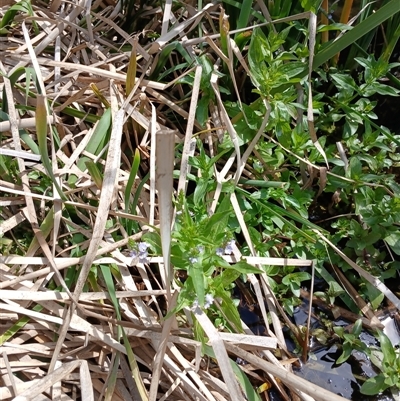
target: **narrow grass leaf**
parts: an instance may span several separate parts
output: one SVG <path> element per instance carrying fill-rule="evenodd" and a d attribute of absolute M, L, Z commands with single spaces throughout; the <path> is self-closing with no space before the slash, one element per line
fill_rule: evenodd
<path fill-rule="evenodd" d="M 98 155 L 101 150 L 105 147 L 108 142 L 111 129 L 112 117 L 111 109 L 109 107 L 104 113 L 98 122 L 90 139 L 85 149 L 88 152 L 94 155 Z M 80 158 L 77 164 L 79 168 L 83 171 L 85 168 L 85 162 L 89 160 L 89 158 L 85 156 Z"/>
<path fill-rule="evenodd" d="M 15 336 L 18 332 L 20 330 L 28 323 L 29 323 L 31 319 L 27 316 L 23 316 L 5 332 L 0 336 L 0 346 L 1 346 L 6 342 Z M 41 312 L 43 308 L 41 305 L 36 305 L 31 309 L 35 312 Z"/>
<path fill-rule="evenodd" d="M 256 392 L 247 376 L 234 361 L 231 360 L 231 363 L 232 369 L 240 384 L 246 396 L 248 401 L 261 401 L 260 395 Z"/>
<path fill-rule="evenodd" d="M 47 142 L 47 110 L 45 102 L 45 97 L 41 95 L 37 95 L 36 118 L 36 133 L 38 140 L 38 144 L 39 150 L 41 157 L 42 162 L 45 168 L 47 173 L 51 179 L 61 199 L 67 200 L 66 196 L 63 194 L 62 190 L 57 181 L 53 173 L 51 162 L 49 158 Z"/>
<path fill-rule="evenodd" d="M 127 184 L 125 190 L 124 196 L 125 210 L 126 214 L 127 212 L 136 210 L 129 207 L 131 191 L 140 165 L 140 153 L 138 149 L 135 149 L 135 152 L 132 165 Z"/>
<path fill-rule="evenodd" d="M 102 174 L 101 173 L 97 165 L 97 164 L 90 160 L 86 160 L 85 163 L 87 169 L 96 186 L 100 189 L 102 188 L 103 180 Z"/>
<path fill-rule="evenodd" d="M 116 351 L 115 356 L 113 359 L 112 368 L 105 384 L 107 386 L 104 398 L 105 401 L 112 401 L 114 396 L 116 383 L 118 374 L 118 370 L 120 362 L 120 353 Z"/>
<path fill-rule="evenodd" d="M 99 90 L 96 84 L 92 83 L 89 85 L 95 95 L 101 102 L 104 106 L 105 108 L 109 108 L 110 106 L 110 104 L 101 91 L 102 90 Z"/>
<path fill-rule="evenodd" d="M 239 29 L 247 27 L 249 24 L 249 18 L 253 10 L 252 6 L 253 0 L 243 0 L 240 10 L 239 18 L 238 19 L 236 28 Z M 235 38 L 235 40 L 237 36 L 236 34 Z"/>
<path fill-rule="evenodd" d="M 318 53 L 316 55 L 314 59 L 313 66 L 314 70 L 323 64 L 327 62 L 338 53 L 352 44 L 366 34 L 400 11 L 400 1 L 396 0 L 391 0 L 366 19 L 349 31 L 345 33 L 342 37 L 335 41 L 331 42 Z"/>

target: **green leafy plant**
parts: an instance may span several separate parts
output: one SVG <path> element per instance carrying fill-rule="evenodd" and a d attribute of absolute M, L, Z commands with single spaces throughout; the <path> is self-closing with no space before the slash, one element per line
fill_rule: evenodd
<path fill-rule="evenodd" d="M 393 392 L 399 394 L 400 388 L 400 355 L 399 350 L 394 347 L 388 337 L 383 333 L 379 331 L 378 336 L 380 343 L 380 348 L 381 352 L 371 351 L 371 361 L 378 367 L 381 372 L 376 376 L 369 378 L 362 386 L 360 390 L 362 394 L 373 395 L 380 393 L 389 388 L 391 388 Z"/>
<path fill-rule="evenodd" d="M 337 359 L 336 363 L 340 364 L 346 361 L 350 356 L 354 350 L 357 350 L 366 353 L 368 349 L 367 347 L 359 338 L 362 328 L 362 321 L 360 318 L 354 325 L 350 333 L 346 333 L 344 327 L 333 327 L 334 332 L 343 340 L 342 348 L 342 352 L 341 356 Z"/>

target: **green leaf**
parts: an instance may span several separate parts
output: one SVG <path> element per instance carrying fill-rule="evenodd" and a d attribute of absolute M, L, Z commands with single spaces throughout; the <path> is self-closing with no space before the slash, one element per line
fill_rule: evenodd
<path fill-rule="evenodd" d="M 385 295 L 379 290 L 369 282 L 365 282 L 367 295 L 373 309 L 376 310 L 380 307 L 384 299 Z M 382 276 L 381 279 L 382 281 Z"/>
<path fill-rule="evenodd" d="M 223 290 L 229 286 L 232 283 L 239 277 L 240 277 L 240 272 L 237 271 L 229 268 L 222 270 L 222 272 L 214 278 L 213 279 L 213 284 L 214 288 L 218 288 L 219 287 Z"/>
<path fill-rule="evenodd" d="M 6 342 L 13 338 L 18 332 L 19 330 L 23 329 L 25 325 L 29 323 L 31 320 L 31 318 L 27 316 L 23 316 L 17 321 L 13 324 L 12 324 L 10 328 L 0 335 L 0 346 L 1 346 Z M 43 306 L 36 304 L 37 305 L 33 306 L 31 310 L 35 312 L 41 312 L 43 308 Z"/>
<path fill-rule="evenodd" d="M 309 273 L 305 272 L 297 272 L 295 273 L 291 273 L 284 276 L 282 280 L 282 283 L 286 285 L 289 285 L 294 282 L 300 285 L 302 281 L 308 280 L 312 277 L 311 276 Z"/>
<path fill-rule="evenodd" d="M 314 70 L 323 64 L 327 62 L 337 54 L 380 25 L 385 21 L 400 11 L 400 1 L 396 0 L 391 0 L 381 7 L 378 10 L 345 34 L 337 40 L 331 42 L 318 53 L 314 56 L 313 69 Z"/>
<path fill-rule="evenodd" d="M 97 164 L 90 160 L 87 160 L 86 162 L 85 160 L 85 164 L 91 177 L 98 188 L 100 189 L 102 188 L 103 178 L 103 177 L 97 165 Z"/>
<path fill-rule="evenodd" d="M 314 13 L 317 13 L 318 9 L 319 10 L 322 0 L 301 0 L 301 4 L 305 11 L 310 11 Z"/>
<path fill-rule="evenodd" d="M 118 326 L 118 337 L 122 336 L 132 374 L 138 388 L 142 401 L 148 400 L 147 393 L 141 377 L 140 375 L 140 371 L 138 366 L 129 341 L 124 330 L 122 326 Z M 117 318 L 121 321 L 121 317 L 118 300 L 116 296 L 114 283 L 109 266 L 100 265 L 101 270 L 107 289 L 115 310 Z"/>
<path fill-rule="evenodd" d="M 385 377 L 382 373 L 374 377 L 370 378 L 361 386 L 360 391 L 362 394 L 367 395 L 373 395 L 378 394 L 388 388 L 389 386 L 384 383 L 385 379 Z"/>
<path fill-rule="evenodd" d="M 344 74 L 336 73 L 331 75 L 332 80 L 336 82 L 338 88 L 344 89 L 350 91 L 351 95 L 356 89 L 357 91 L 357 86 L 353 78 L 348 74 Z"/>
<path fill-rule="evenodd" d="M 209 183 L 209 180 L 201 177 L 196 181 L 196 186 L 193 197 L 193 202 L 194 200 L 195 205 L 199 205 L 199 204 L 204 202 L 204 198 L 207 192 L 208 187 Z"/>
<path fill-rule="evenodd" d="M 58 182 L 54 175 L 51 162 L 49 158 L 47 140 L 47 112 L 44 95 L 37 95 L 36 118 L 36 131 L 38 142 L 39 151 L 42 159 L 42 162 L 45 168 L 47 175 L 51 178 L 54 185 L 61 199 L 66 200 L 67 199 L 58 183 Z"/>
<path fill-rule="evenodd" d="M 383 369 L 385 365 L 387 365 L 392 367 L 396 360 L 396 354 L 393 345 L 390 340 L 383 332 L 379 332 L 379 339 L 381 347 L 381 349 L 383 353 Z"/>
<path fill-rule="evenodd" d="M 360 319 L 358 319 L 355 323 L 352 330 L 352 334 L 354 334 L 354 336 L 358 338 L 361 333 L 362 329 L 362 320 Z"/>
<path fill-rule="evenodd" d="M 101 270 L 104 280 L 106 284 L 109 295 L 114 307 L 118 320 L 121 320 L 121 317 L 118 300 L 116 296 L 115 288 L 111 272 L 109 266 L 101 265 L 100 266 Z"/>
<path fill-rule="evenodd" d="M 106 145 L 108 141 L 111 131 L 112 123 L 112 119 L 111 108 L 108 108 L 104 113 L 97 124 L 95 129 L 85 149 L 88 152 L 97 156 L 100 152 Z M 83 171 L 85 168 L 85 161 L 90 160 L 88 157 L 84 156 L 80 158 L 77 164 L 79 168 Z"/>
<path fill-rule="evenodd" d="M 362 165 L 360 161 L 357 157 L 358 156 L 354 156 L 350 158 L 349 167 L 350 178 L 354 179 L 355 180 L 359 180 L 362 174 Z"/>
<path fill-rule="evenodd" d="M 394 96 L 398 96 L 399 92 L 399 91 L 392 87 L 387 85 L 382 84 L 378 82 L 375 82 L 371 84 L 371 87 L 375 94 L 376 93 L 377 93 L 381 95 Z"/>
<path fill-rule="evenodd" d="M 336 362 L 337 364 L 341 364 L 345 362 L 350 356 L 352 352 L 352 348 L 350 344 L 345 343 L 343 346 L 343 352 L 339 358 L 338 358 Z"/>
<path fill-rule="evenodd" d="M 196 119 L 200 124 L 203 128 L 204 127 L 206 122 L 207 122 L 209 114 L 209 105 L 210 101 L 212 98 L 207 94 L 203 93 L 202 97 L 199 100 L 197 104 L 196 113 Z"/>
<path fill-rule="evenodd" d="M 392 233 L 384 239 L 385 241 L 390 247 L 397 255 L 400 255 L 400 232 L 394 232 Z"/>
<path fill-rule="evenodd" d="M 219 287 L 215 292 L 215 298 L 221 298 L 222 302 L 221 303 L 221 311 L 226 321 L 232 323 L 233 327 L 230 328 L 238 333 L 242 332 L 241 318 L 240 317 L 237 306 L 234 303 L 230 293 L 224 290 Z"/>
<path fill-rule="evenodd" d="M 247 375 L 246 374 L 234 361 L 230 360 L 231 365 L 234 373 L 248 401 L 261 401 L 260 395 L 256 392 L 251 383 Z"/>
<path fill-rule="evenodd" d="M 133 213 L 135 211 L 131 209 L 129 207 L 129 202 L 132 189 L 140 164 L 140 153 L 138 149 L 135 149 L 135 152 L 131 169 L 126 187 L 124 195 L 125 210 L 126 214 L 130 209 Z"/>
<path fill-rule="evenodd" d="M 211 216 L 208 222 L 205 227 L 205 232 L 212 237 L 217 233 L 223 232 L 226 227 L 229 220 L 231 209 L 230 198 L 229 196 L 225 196 L 220 204 L 217 209 L 215 214 Z"/>
<path fill-rule="evenodd" d="M 289 62 L 291 63 L 282 64 L 278 69 L 279 73 L 282 74 L 283 78 L 290 82 L 291 78 L 295 77 L 296 76 L 301 72 L 304 70 L 304 63 L 302 62 Z"/>
<path fill-rule="evenodd" d="M 247 263 L 246 261 L 242 260 L 238 262 L 230 265 L 229 264 L 229 268 L 237 271 L 244 274 L 249 274 L 251 273 L 258 274 L 263 272 L 259 269 Z"/>
<path fill-rule="evenodd" d="M 194 265 L 190 265 L 188 268 L 188 275 L 190 278 L 196 293 L 198 302 L 200 306 L 204 306 L 205 295 L 204 274 L 203 269 L 195 263 Z"/>
<path fill-rule="evenodd" d="M 156 254 L 160 254 L 162 253 L 161 240 L 159 233 L 155 232 L 146 232 L 142 237 L 142 241 L 145 242 L 149 243 L 151 248 L 154 252 Z"/>

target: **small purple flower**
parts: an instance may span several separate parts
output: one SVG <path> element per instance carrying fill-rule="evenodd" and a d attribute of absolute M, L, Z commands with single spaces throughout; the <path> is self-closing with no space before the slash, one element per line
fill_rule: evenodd
<path fill-rule="evenodd" d="M 229 255 L 233 254 L 234 250 L 235 240 L 231 240 L 227 242 L 224 252 L 225 252 L 225 254 Z"/>
<path fill-rule="evenodd" d="M 140 242 L 138 245 L 138 248 L 139 252 L 143 253 L 146 252 L 150 245 L 148 243 L 144 242 Z"/>
<path fill-rule="evenodd" d="M 138 256 L 138 251 L 136 250 L 131 250 L 129 254 L 130 257 L 135 258 Z"/>
<path fill-rule="evenodd" d="M 148 253 L 147 249 L 148 249 L 150 245 L 148 243 L 144 242 L 139 242 L 134 249 L 131 250 L 130 255 L 133 258 L 138 258 L 140 263 L 148 263 Z"/>
<path fill-rule="evenodd" d="M 205 297 L 205 303 L 204 308 L 207 309 L 213 304 L 214 298 L 212 294 L 206 294 Z"/>
<path fill-rule="evenodd" d="M 139 255 L 139 262 L 142 263 L 146 263 L 150 262 L 148 260 L 148 253 L 146 250 L 145 252 L 141 252 Z"/>
<path fill-rule="evenodd" d="M 196 247 L 199 253 L 203 253 L 205 249 L 206 248 L 202 245 L 199 245 Z"/>
<path fill-rule="evenodd" d="M 189 257 L 189 262 L 192 264 L 196 263 L 197 261 L 198 263 L 198 259 L 199 258 L 195 257 L 191 256 L 193 257 Z"/>
<path fill-rule="evenodd" d="M 216 251 L 216 255 L 221 256 L 223 256 L 224 252 L 224 249 L 222 248 L 217 248 Z"/>

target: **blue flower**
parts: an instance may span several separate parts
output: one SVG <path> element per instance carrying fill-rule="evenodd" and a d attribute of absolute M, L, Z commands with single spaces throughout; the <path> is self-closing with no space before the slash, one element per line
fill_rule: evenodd
<path fill-rule="evenodd" d="M 222 248 L 217 248 L 216 250 L 216 254 L 219 256 L 223 256 L 224 252 L 224 249 Z"/>
<path fill-rule="evenodd" d="M 136 249 L 131 250 L 130 255 L 133 258 L 138 258 L 140 263 L 147 263 L 149 262 L 148 257 L 148 253 L 147 249 L 148 249 L 150 245 L 148 243 L 144 242 L 139 242 L 139 244 L 137 244 Z"/>
<path fill-rule="evenodd" d="M 207 309 L 213 304 L 214 298 L 212 294 L 206 294 L 205 297 L 205 303 L 204 308 Z"/>
<path fill-rule="evenodd" d="M 206 248 L 202 245 L 199 245 L 196 247 L 199 253 L 203 253 L 205 249 Z"/>
<path fill-rule="evenodd" d="M 138 245 L 138 248 L 139 252 L 143 253 L 146 252 L 150 245 L 148 243 L 144 242 L 140 242 Z"/>
<path fill-rule="evenodd" d="M 225 252 L 225 254 L 229 255 L 233 254 L 234 250 L 235 240 L 231 240 L 227 242 L 224 252 Z"/>

